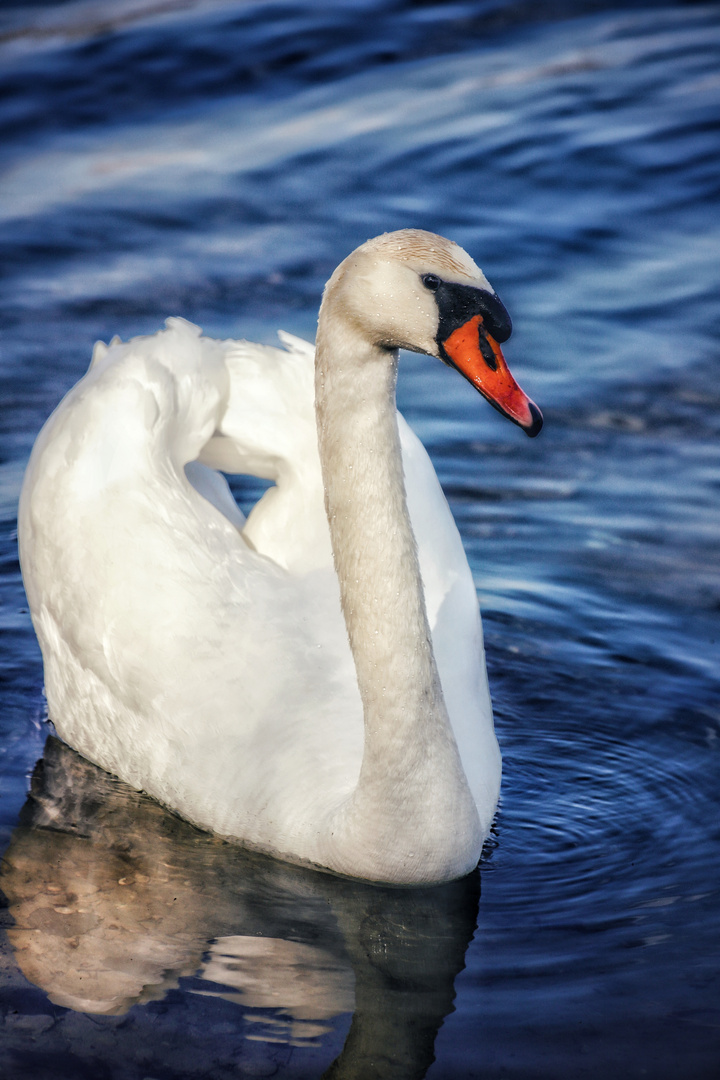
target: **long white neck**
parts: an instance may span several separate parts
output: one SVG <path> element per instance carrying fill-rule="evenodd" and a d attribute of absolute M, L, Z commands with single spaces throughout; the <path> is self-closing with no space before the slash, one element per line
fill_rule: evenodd
<path fill-rule="evenodd" d="M 364 709 L 365 738 L 359 785 L 332 823 L 328 865 L 343 872 L 343 852 L 349 852 L 347 871 L 379 880 L 433 881 L 469 871 L 478 859 L 482 840 L 477 812 L 465 777 L 447 713 L 432 648 L 416 546 L 407 507 L 395 404 L 397 354 L 373 344 L 325 303 L 317 330 L 316 403 L 319 446 L 329 525 L 344 614 Z"/>

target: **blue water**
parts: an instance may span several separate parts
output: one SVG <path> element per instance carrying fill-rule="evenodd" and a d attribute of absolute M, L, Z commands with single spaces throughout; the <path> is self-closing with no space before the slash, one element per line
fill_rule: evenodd
<path fill-rule="evenodd" d="M 720 756 L 720 509 L 720 319 L 720 4 L 706 4 L 340 2 L 72 0 L 0 12 L 0 236 L 5 274 L 0 301 L 0 687 L 0 838 L 6 850 L 0 980 L 0 1072 L 22 1078 L 319 1077 L 336 1077 L 714 1079 L 720 1060 Z M 490 410 L 467 384 L 428 358 L 402 358 L 399 405 L 428 447 L 462 533 L 481 599 L 504 774 L 501 807 L 478 874 L 446 889 L 415 892 L 370 889 L 253 858 L 196 832 L 47 739 L 40 658 L 24 603 L 15 544 L 15 507 L 25 461 L 44 418 L 85 369 L 94 339 L 151 332 L 171 313 L 194 320 L 210 334 L 273 341 L 277 327 L 312 338 L 320 290 L 336 263 L 369 235 L 413 224 L 451 236 L 476 257 L 512 314 L 515 330 L 505 352 L 518 379 L 545 412 L 546 429 L 532 442 Z M 87 1002 L 114 1000 L 106 1016 L 82 1007 L 82 978 Z M 236 491 L 246 504 L 259 493 L 250 481 Z"/>

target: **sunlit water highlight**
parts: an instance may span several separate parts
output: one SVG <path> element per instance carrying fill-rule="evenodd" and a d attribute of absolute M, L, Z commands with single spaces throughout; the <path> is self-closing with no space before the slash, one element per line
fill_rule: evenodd
<path fill-rule="evenodd" d="M 0 826 L 9 849 L 4 873 L 9 941 L 4 954 L 0 1061 L 13 1077 L 319 1076 L 345 1048 L 336 1075 L 376 1075 L 447 1077 L 715 1077 L 720 1043 L 720 988 L 717 972 L 720 684 L 718 676 L 720 425 L 718 382 L 720 8 L 716 3 L 615 10 L 536 23 L 512 5 L 199 3 L 179 11 L 128 3 L 71 3 L 18 14 L 1 25 L 0 241 L 7 270 L 0 306 L 2 597 Z M 514 316 L 515 332 L 505 351 L 520 381 L 545 412 L 546 428 L 532 444 L 434 361 L 407 355 L 401 365 L 400 405 L 429 448 L 459 524 L 482 599 L 490 676 L 504 761 L 503 795 L 496 830 L 477 879 L 432 897 L 363 889 L 251 859 L 192 832 L 52 744 L 20 826 L 17 820 L 46 737 L 39 656 L 24 604 L 15 549 L 15 504 L 27 453 L 44 418 L 85 368 L 93 339 L 152 332 L 167 314 L 182 314 L 213 334 L 273 341 L 276 326 L 311 338 L 321 286 L 339 259 L 369 235 L 411 224 L 454 237 L 476 257 Z M 93 953 L 94 997 L 82 998 L 72 957 Z M 123 920 L 107 931 L 123 877 L 135 890 Z M 236 490 L 249 503 L 260 490 L 249 481 Z M 98 886 L 91 903 L 77 885 L 90 879 Z M 169 906 L 181 888 L 182 920 Z"/>

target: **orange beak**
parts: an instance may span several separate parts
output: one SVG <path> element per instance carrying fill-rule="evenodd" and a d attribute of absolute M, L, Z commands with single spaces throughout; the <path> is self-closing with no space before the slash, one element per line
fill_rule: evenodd
<path fill-rule="evenodd" d="M 451 333 L 441 346 L 447 358 L 497 410 L 522 428 L 531 437 L 536 437 L 543 425 L 542 414 L 535 404 L 522 390 L 511 375 L 499 345 L 483 327 L 483 315 L 475 315 Z"/>

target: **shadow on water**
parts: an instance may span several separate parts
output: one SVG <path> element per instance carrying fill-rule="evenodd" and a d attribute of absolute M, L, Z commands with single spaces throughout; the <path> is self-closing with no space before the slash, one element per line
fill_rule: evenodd
<path fill-rule="evenodd" d="M 478 873 L 446 886 L 408 890 L 368 886 L 276 862 L 200 832 L 88 762 L 51 735 L 35 770 L 30 794 L 4 859 L 1 882 L 14 923 L 7 932 L 18 965 L 27 980 L 44 991 L 53 1005 L 92 1016 L 106 1037 L 101 1056 L 122 1063 L 112 1077 L 163 1075 L 163 1035 L 186 1021 L 187 1010 L 210 1003 L 231 1003 L 241 1039 L 300 1048 L 326 1046 L 325 1065 L 335 1018 L 353 1013 L 344 1048 L 323 1075 L 337 1080 L 347 1077 L 422 1078 L 433 1061 L 435 1034 L 453 1006 L 455 977 L 464 967 L 465 953 L 476 926 L 480 886 Z M 154 1063 L 144 1054 L 141 1072 L 133 1071 L 138 1026 L 121 1022 L 131 1011 L 170 999 L 171 1004 L 154 1027 Z M 27 1032 L 19 1029 L 17 1045 L 11 1048 L 17 1075 L 41 1075 L 44 1061 L 58 1061 L 59 1046 L 45 1032 L 42 1055 L 28 1062 Z M 60 1041 L 69 1067 L 90 1064 L 94 1052 L 83 1037 L 81 1046 L 65 1033 Z"/>

